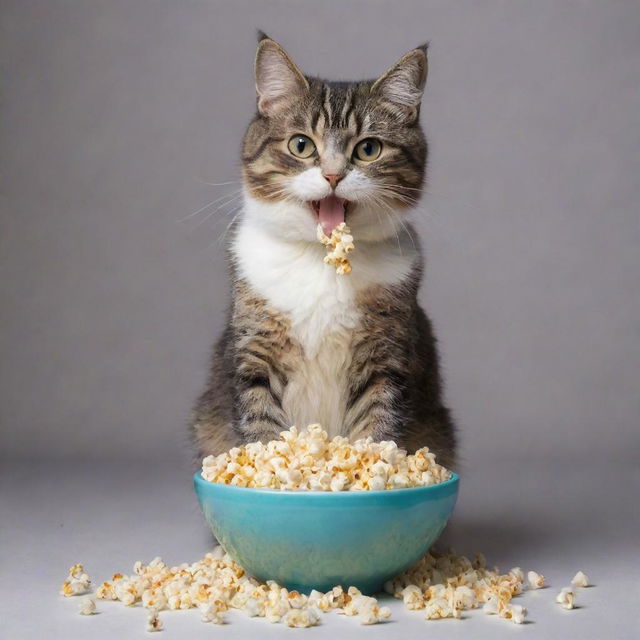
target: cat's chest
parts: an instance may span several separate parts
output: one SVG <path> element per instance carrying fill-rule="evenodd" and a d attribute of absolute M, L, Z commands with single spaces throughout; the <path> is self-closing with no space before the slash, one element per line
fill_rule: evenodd
<path fill-rule="evenodd" d="M 325 250 L 321 245 L 308 244 L 303 245 L 273 242 L 263 237 L 254 237 L 250 229 L 236 240 L 236 261 L 241 275 L 246 278 L 255 292 L 265 299 L 270 307 L 285 315 L 288 319 L 292 336 L 300 345 L 305 359 L 315 360 L 328 337 L 334 334 L 350 334 L 360 326 L 361 314 L 356 301 L 358 290 L 350 275 L 345 276 L 337 275 L 334 269 L 323 262 Z"/>
<path fill-rule="evenodd" d="M 418 257 L 413 241 L 407 236 L 406 240 L 398 237 L 398 244 L 390 240 L 373 243 L 358 243 L 357 238 L 355 250 L 350 256 L 352 272 L 346 275 L 338 275 L 333 267 L 324 263 L 325 249 L 319 242 L 287 242 L 250 220 L 243 220 L 236 233 L 232 251 L 238 275 L 248 281 L 254 291 L 264 299 L 270 307 L 287 317 L 293 338 L 300 344 L 305 358 L 312 359 L 318 354 L 327 338 L 333 334 L 353 334 L 361 325 L 364 312 L 358 304 L 359 295 L 381 286 L 394 286 L 406 279 Z"/>

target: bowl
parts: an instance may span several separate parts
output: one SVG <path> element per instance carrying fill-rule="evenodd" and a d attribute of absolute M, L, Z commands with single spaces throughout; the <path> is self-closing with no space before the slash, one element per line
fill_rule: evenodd
<path fill-rule="evenodd" d="M 431 486 L 393 490 L 348 492 L 297 491 L 245 488 L 209 482 L 199 472 L 194 475 L 195 490 L 203 512 L 215 537 L 226 552 L 250 574 L 263 581 L 271 579 L 288 588 L 307 594 L 312 588 L 325 592 L 337 585 L 358 587 L 363 593 L 372 594 L 381 590 L 384 582 L 413 565 L 429 550 L 444 528 L 453 510 L 458 493 L 459 477 L 455 474 L 446 482 Z"/>

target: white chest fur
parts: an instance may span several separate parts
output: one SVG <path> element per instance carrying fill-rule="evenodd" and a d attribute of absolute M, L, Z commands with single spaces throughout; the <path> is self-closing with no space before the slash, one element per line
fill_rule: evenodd
<path fill-rule="evenodd" d="M 354 270 L 346 276 L 336 275 L 334 268 L 324 263 L 325 248 L 317 242 L 285 240 L 247 215 L 239 225 L 232 249 L 239 275 L 247 280 L 258 294 L 265 298 L 271 307 L 289 317 L 293 336 L 300 344 L 304 356 L 283 393 L 283 407 L 293 424 L 303 427 L 312 422 L 319 422 L 333 435 L 340 433 L 346 404 L 346 373 L 351 357 L 351 337 L 361 320 L 361 313 L 356 304 L 357 292 L 377 284 L 392 284 L 406 278 L 417 255 L 408 237 L 398 246 L 395 240 L 378 243 L 359 243 L 355 237 L 356 248 L 350 258 Z"/>

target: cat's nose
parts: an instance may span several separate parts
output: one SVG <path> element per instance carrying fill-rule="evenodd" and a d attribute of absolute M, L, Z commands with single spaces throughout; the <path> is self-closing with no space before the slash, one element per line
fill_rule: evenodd
<path fill-rule="evenodd" d="M 335 189 L 337 185 L 344 176 L 344 174 L 323 174 L 323 176 L 330 184 L 333 189 Z"/>

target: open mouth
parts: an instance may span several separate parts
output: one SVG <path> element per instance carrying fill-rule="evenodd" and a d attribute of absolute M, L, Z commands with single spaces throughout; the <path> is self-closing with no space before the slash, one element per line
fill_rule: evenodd
<path fill-rule="evenodd" d="M 325 235 L 330 236 L 332 231 L 341 223 L 344 222 L 350 203 L 348 200 L 332 195 L 320 200 L 315 200 L 308 202 L 316 215 Z"/>

